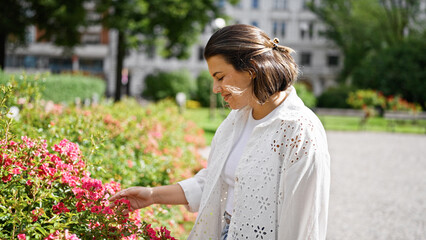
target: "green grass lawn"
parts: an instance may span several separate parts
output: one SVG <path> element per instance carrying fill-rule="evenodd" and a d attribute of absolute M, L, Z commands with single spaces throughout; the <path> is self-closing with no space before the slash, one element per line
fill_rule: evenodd
<path fill-rule="evenodd" d="M 319 116 L 326 130 L 345 131 L 365 131 L 388 132 L 410 133 L 419 134 L 426 134 L 426 120 L 416 121 L 417 122 L 409 121 L 392 121 L 377 117 L 371 118 L 363 125 L 360 124 L 361 120 L 359 117 L 331 116 Z M 199 126 L 204 129 L 205 133 L 206 143 L 210 144 L 215 132 L 217 128 L 231 110 L 227 109 L 217 109 L 214 113 L 214 117 L 210 118 L 209 109 L 207 108 L 200 108 L 198 109 L 186 109 L 183 116 L 193 121 Z"/>
<path fill-rule="evenodd" d="M 210 118 L 210 113 L 209 108 L 200 108 L 196 109 L 186 109 L 184 113 L 184 116 L 188 119 L 192 120 L 193 121 L 205 131 L 206 144 L 210 144 L 216 130 L 221 123 L 226 117 L 229 113 L 231 109 L 217 109 L 211 114 L 213 114 Z"/>

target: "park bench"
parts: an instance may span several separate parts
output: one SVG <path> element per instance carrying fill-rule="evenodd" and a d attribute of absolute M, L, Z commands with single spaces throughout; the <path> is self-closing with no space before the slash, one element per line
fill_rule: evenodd
<path fill-rule="evenodd" d="M 387 125 L 388 127 L 391 131 L 395 131 L 395 127 L 396 127 L 398 123 L 403 123 L 408 121 L 412 123 L 413 124 L 423 126 L 425 130 L 425 135 L 426 133 L 426 112 L 422 112 L 414 114 L 409 112 L 403 111 L 387 111 L 384 113 L 384 117 L 387 121 Z"/>
<path fill-rule="evenodd" d="M 317 115 L 322 115 L 341 116 L 348 116 L 359 117 L 363 118 L 365 115 L 364 111 L 363 110 L 355 109 L 347 109 L 329 108 L 317 108 L 316 107 L 315 112 Z"/>
<path fill-rule="evenodd" d="M 330 108 L 317 108 L 313 111 L 319 116 L 339 116 L 352 117 L 356 117 L 360 119 L 359 125 L 359 129 L 363 129 L 366 121 L 366 114 L 363 110 L 357 109 L 350 109 Z M 324 126 L 327 124 L 324 120 L 322 122 Z"/>

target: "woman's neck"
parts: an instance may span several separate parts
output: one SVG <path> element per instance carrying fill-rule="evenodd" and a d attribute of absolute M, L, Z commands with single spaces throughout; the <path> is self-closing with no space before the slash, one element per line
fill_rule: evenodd
<path fill-rule="evenodd" d="M 288 95 L 286 91 L 283 91 L 276 93 L 273 95 L 263 104 L 262 105 L 256 102 L 252 104 L 251 105 L 253 109 L 252 114 L 253 118 L 256 120 L 262 119 L 270 113 L 277 107 L 286 99 Z"/>

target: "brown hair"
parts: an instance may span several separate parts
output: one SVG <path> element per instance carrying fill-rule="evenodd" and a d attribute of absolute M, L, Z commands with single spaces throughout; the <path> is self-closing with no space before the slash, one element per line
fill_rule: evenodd
<path fill-rule="evenodd" d="M 241 24 L 227 26 L 218 30 L 212 35 L 207 44 L 204 51 L 204 57 L 207 59 L 213 56 L 220 55 L 238 71 L 245 71 L 257 77 L 253 78 L 253 94 L 261 104 L 265 103 L 270 97 L 277 92 L 285 90 L 294 83 L 297 78 L 298 72 L 298 68 L 291 54 L 294 51 L 290 48 L 284 46 L 278 45 L 278 39 L 271 40 L 261 29 L 253 26 Z"/>

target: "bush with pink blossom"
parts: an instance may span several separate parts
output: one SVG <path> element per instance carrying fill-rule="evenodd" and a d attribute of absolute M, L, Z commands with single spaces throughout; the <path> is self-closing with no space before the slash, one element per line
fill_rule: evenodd
<path fill-rule="evenodd" d="M 126 215 L 121 215 L 122 208 L 129 207 L 127 200 L 117 200 L 112 208 L 108 198 L 120 189 L 120 184 L 113 182 L 103 184 L 100 180 L 92 178 L 86 168 L 85 160 L 77 145 L 65 139 L 54 145 L 50 151 L 45 140 L 39 139 L 30 139 L 24 136 L 20 141 L 0 140 L 0 239 L 106 239 L 174 239 L 166 228 L 162 227 L 159 231 L 152 230 L 151 226 L 142 221 L 138 210 Z"/>
<path fill-rule="evenodd" d="M 188 121 L 181 116 L 176 105 L 171 101 L 166 100 L 159 103 L 142 107 L 135 99 L 125 98 L 121 102 L 115 103 L 104 101 L 89 106 L 73 105 L 64 105 L 42 100 L 38 93 L 37 80 L 30 77 L 23 77 L 28 82 L 24 87 L 11 82 L 12 87 L 0 86 L 4 89 L 0 94 L 2 116 L 0 131 L 1 139 L 8 141 L 21 141 L 20 136 L 27 136 L 32 139 L 45 139 L 47 145 L 53 146 L 65 139 L 76 144 L 84 157 L 85 170 L 90 173 L 90 178 L 106 182 L 115 181 L 125 188 L 132 185 L 147 186 L 155 186 L 172 183 L 191 176 L 207 163 L 196 150 L 205 145 L 203 131 L 192 122 Z M 172 231 L 174 235 L 184 239 L 192 225 L 195 215 L 187 212 L 182 206 L 163 206 L 158 205 L 140 210 L 144 220 L 151 224 L 156 231 L 160 231 L 163 225 Z M 60 215 L 73 215 L 72 211 L 65 202 L 54 202 L 51 207 L 55 206 L 55 212 L 61 211 Z M 19 107 L 19 118 L 9 118 L 5 116 L 11 106 Z M 93 215 L 101 210 L 95 207 Z M 64 179 L 73 182 L 66 177 L 68 173 L 64 173 Z M 61 235 L 65 233 L 58 229 Z M 35 214 L 40 210 L 34 210 Z M 71 221 L 75 218 L 67 218 Z M 68 211 L 62 207 L 67 207 Z"/>

